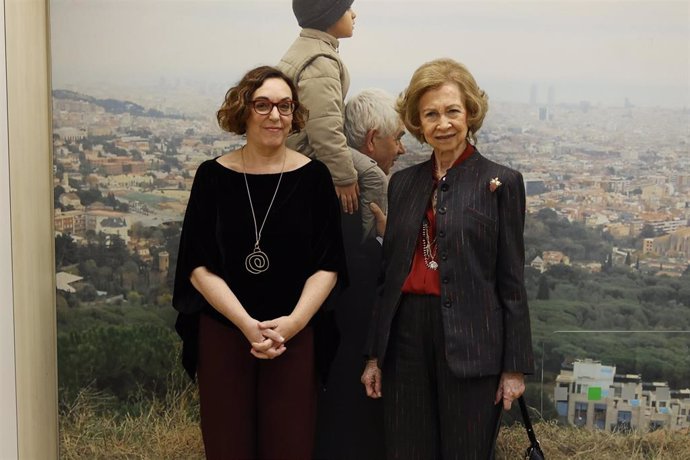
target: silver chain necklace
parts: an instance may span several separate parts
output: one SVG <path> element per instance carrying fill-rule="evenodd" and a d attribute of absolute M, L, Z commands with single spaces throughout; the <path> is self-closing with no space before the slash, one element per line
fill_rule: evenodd
<path fill-rule="evenodd" d="M 422 224 L 422 236 L 423 256 L 425 264 L 429 269 L 434 270 L 438 270 L 438 264 L 435 259 L 435 255 L 437 247 L 435 244 L 436 238 L 430 241 L 429 232 L 429 223 L 425 217 Z"/>
<path fill-rule="evenodd" d="M 267 270 L 270 265 L 268 257 L 265 252 L 261 251 L 260 244 L 261 234 L 277 194 L 283 175 L 287 155 L 287 151 L 284 152 L 284 156 L 280 174 L 275 190 L 263 220 L 261 226 L 257 228 L 257 222 L 247 178 L 246 171 L 246 167 L 244 157 L 244 151 L 245 145 L 241 150 L 241 157 L 243 169 L 243 175 L 252 215 L 255 233 L 255 243 L 253 251 L 245 258 L 245 267 L 248 272 L 252 274 L 259 274 Z"/>

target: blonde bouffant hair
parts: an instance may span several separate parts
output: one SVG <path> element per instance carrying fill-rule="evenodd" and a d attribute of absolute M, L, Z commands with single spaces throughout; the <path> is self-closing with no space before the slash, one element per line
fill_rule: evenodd
<path fill-rule="evenodd" d="M 477 84 L 473 76 L 463 64 L 448 58 L 434 60 L 423 64 L 415 71 L 408 86 L 398 98 L 396 108 L 407 129 L 415 138 L 424 144 L 425 140 L 422 130 L 419 109 L 419 102 L 421 98 L 428 90 L 437 88 L 446 83 L 456 83 L 463 98 L 463 103 L 467 111 L 468 138 L 472 143 L 476 143 L 476 133 L 481 127 L 485 116 L 488 111 L 488 96 Z"/>

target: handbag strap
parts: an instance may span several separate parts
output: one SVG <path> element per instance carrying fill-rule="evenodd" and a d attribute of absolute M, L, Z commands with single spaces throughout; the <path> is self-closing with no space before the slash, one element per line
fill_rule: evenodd
<path fill-rule="evenodd" d="M 522 395 L 518 399 L 518 400 L 522 416 L 527 433 L 532 447 L 537 447 L 538 449 L 540 445 L 533 430 L 530 418 L 528 412 L 526 403 Z"/>

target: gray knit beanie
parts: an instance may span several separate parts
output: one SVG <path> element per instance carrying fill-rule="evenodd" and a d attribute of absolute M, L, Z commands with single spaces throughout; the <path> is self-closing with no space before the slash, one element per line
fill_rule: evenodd
<path fill-rule="evenodd" d="M 350 7 L 354 0 L 293 0 L 292 3 L 293 12 L 301 28 L 311 28 L 324 31 L 337 22 Z"/>

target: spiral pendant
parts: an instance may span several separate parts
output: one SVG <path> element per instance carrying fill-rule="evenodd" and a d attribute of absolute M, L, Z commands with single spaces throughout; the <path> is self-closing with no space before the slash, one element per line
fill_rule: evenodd
<path fill-rule="evenodd" d="M 245 262 L 245 267 L 248 272 L 252 274 L 259 274 L 265 271 L 269 268 L 269 261 L 267 255 L 261 250 L 257 244 L 252 252 L 246 257 Z"/>

